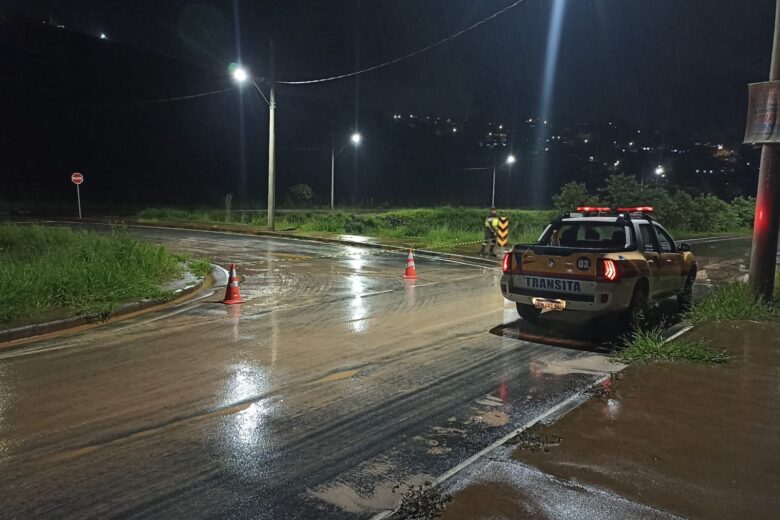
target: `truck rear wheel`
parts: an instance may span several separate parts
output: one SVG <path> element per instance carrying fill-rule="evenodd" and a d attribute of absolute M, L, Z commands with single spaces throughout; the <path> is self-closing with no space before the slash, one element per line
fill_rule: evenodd
<path fill-rule="evenodd" d="M 682 293 L 678 294 L 677 299 L 680 311 L 685 312 L 689 311 L 692 307 L 693 301 L 693 287 L 696 277 L 696 270 L 694 267 L 689 273 L 686 279 L 685 285 Z"/>
<path fill-rule="evenodd" d="M 541 309 L 538 309 L 532 305 L 524 304 L 520 303 L 516 303 L 517 313 L 523 318 L 531 322 L 536 321 L 541 313 Z"/>
<path fill-rule="evenodd" d="M 634 290 L 630 304 L 627 313 L 627 319 L 629 327 L 633 330 L 641 327 L 648 317 L 649 305 L 649 294 L 646 285 L 641 283 L 638 283 Z"/>

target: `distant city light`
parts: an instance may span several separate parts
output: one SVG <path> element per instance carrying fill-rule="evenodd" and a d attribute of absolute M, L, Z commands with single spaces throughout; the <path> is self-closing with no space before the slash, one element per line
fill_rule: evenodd
<path fill-rule="evenodd" d="M 634 146 L 634 142 L 632 141 L 630 142 L 629 143 L 629 147 L 633 147 Z"/>
<path fill-rule="evenodd" d="M 104 40 L 108 38 L 106 34 L 101 32 L 100 35 L 100 39 Z"/>
<path fill-rule="evenodd" d="M 620 164 L 620 160 L 616 160 L 614 164 L 615 167 L 618 167 Z"/>
<path fill-rule="evenodd" d="M 457 133 L 458 130 L 457 127 L 453 127 L 452 130 L 453 133 Z"/>
<path fill-rule="evenodd" d="M 717 146 L 718 150 L 723 150 L 724 148 L 725 147 L 721 144 L 720 144 Z"/>
<path fill-rule="evenodd" d="M 353 133 L 351 137 L 351 142 L 355 145 L 356 145 L 360 144 L 362 137 L 359 133 L 355 132 L 357 133 Z"/>
<path fill-rule="evenodd" d="M 509 166 L 510 165 L 514 164 L 516 162 L 516 158 L 513 154 L 509 154 L 506 160 L 506 162 Z"/>
<path fill-rule="evenodd" d="M 586 145 L 589 141 L 589 139 L 584 139 L 583 141 Z"/>
<path fill-rule="evenodd" d="M 503 129 L 503 125 L 499 125 L 499 130 L 502 130 Z"/>
<path fill-rule="evenodd" d="M 665 174 L 665 169 L 660 165 L 658 165 L 655 170 L 655 174 L 661 176 Z"/>

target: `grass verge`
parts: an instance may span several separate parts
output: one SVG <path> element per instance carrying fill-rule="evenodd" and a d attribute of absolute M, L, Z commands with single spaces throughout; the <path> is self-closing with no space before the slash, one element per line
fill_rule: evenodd
<path fill-rule="evenodd" d="M 710 292 L 694 305 L 686 317 L 695 324 L 711 323 L 727 320 L 766 320 L 774 317 L 778 314 L 771 304 L 755 298 L 750 292 L 746 283 L 736 282 L 714 287 Z"/>
<path fill-rule="evenodd" d="M 139 241 L 116 229 L 110 234 L 103 234 L 59 228 L 28 226 L 0 225 L 0 323 L 20 318 L 33 318 L 58 309 L 77 314 L 94 313 L 107 316 L 119 303 L 143 299 L 170 298 L 171 294 L 164 289 L 164 285 L 180 276 L 185 265 L 196 275 L 204 276 L 210 268 L 205 260 L 196 260 L 173 253 L 163 247 Z"/>
<path fill-rule="evenodd" d="M 402 245 L 447 251 L 462 243 L 478 243 L 482 240 L 484 220 L 488 213 L 488 208 L 440 207 L 436 208 L 405 209 L 365 213 L 342 212 L 324 213 L 291 213 L 279 215 L 276 222 L 277 229 L 294 231 L 303 235 L 367 235 Z M 139 220 L 149 222 L 173 222 L 180 221 L 245 225 L 262 228 L 266 227 L 266 217 L 264 213 L 234 211 L 230 213 L 215 210 L 199 211 L 188 211 L 173 209 L 159 208 L 141 211 L 138 215 Z M 555 212 L 544 210 L 499 210 L 499 214 L 510 219 L 510 243 L 525 243 L 535 241 L 541 232 L 554 216 Z"/>
<path fill-rule="evenodd" d="M 329 235 L 367 235 L 400 245 L 446 251 L 451 250 L 460 244 L 476 244 L 482 241 L 484 220 L 489 209 L 444 206 L 436 208 L 402 209 L 369 212 L 359 211 L 286 213 L 277 216 L 276 227 L 281 230 L 290 230 L 302 235 L 318 236 Z M 236 210 L 228 212 L 224 210 L 184 210 L 168 208 L 153 208 L 141 211 L 138 215 L 139 220 L 149 222 L 192 222 L 245 225 L 251 228 L 265 228 L 267 222 L 265 212 Z M 546 226 L 558 213 L 553 210 L 499 210 L 499 214 L 510 219 L 510 244 L 534 242 Z M 693 232 L 686 230 L 673 230 L 672 234 L 679 240 L 712 236 L 750 234 L 748 228 L 727 232 Z"/>
<path fill-rule="evenodd" d="M 669 342 L 664 342 L 664 328 L 659 326 L 651 329 L 634 331 L 626 339 L 625 347 L 615 355 L 616 360 L 626 363 L 661 361 L 686 361 L 702 363 L 714 363 L 718 364 L 727 362 L 729 358 L 725 353 L 713 350 L 702 340 L 697 339 L 679 338 Z"/>

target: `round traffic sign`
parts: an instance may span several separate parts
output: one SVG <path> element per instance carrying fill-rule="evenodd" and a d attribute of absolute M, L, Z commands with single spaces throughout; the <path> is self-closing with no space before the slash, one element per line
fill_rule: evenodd
<path fill-rule="evenodd" d="M 71 180 L 74 184 L 79 185 L 83 183 L 84 179 L 83 175 L 80 173 L 76 172 L 71 175 Z"/>

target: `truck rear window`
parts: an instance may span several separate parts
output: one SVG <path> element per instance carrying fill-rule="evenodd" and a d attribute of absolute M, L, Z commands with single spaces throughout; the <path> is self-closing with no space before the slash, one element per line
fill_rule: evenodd
<path fill-rule="evenodd" d="M 636 243 L 632 228 L 624 223 L 580 220 L 578 221 L 563 221 L 558 228 L 557 239 L 559 243 L 555 244 L 554 227 L 550 226 L 541 237 L 539 245 L 591 249 L 633 250 Z"/>

